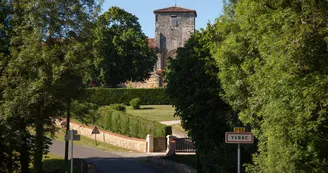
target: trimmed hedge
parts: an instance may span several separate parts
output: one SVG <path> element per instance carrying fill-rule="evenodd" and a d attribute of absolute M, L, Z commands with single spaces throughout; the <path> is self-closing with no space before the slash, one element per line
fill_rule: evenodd
<path fill-rule="evenodd" d="M 109 108 L 115 110 L 119 111 L 126 112 L 126 108 L 125 105 L 121 104 L 112 104 L 108 106 Z"/>
<path fill-rule="evenodd" d="M 108 105 L 118 103 L 124 104 L 128 105 L 130 101 L 134 98 L 140 98 L 141 100 L 141 104 L 144 105 L 163 105 L 172 104 L 168 96 L 165 92 L 163 88 L 149 89 L 137 89 L 117 88 L 90 88 L 86 90 L 85 95 L 85 99 L 89 102 L 94 103 L 100 105 Z"/>
<path fill-rule="evenodd" d="M 117 133 L 131 137 L 140 138 L 144 139 L 145 137 L 146 139 L 147 134 L 150 134 L 155 137 L 165 137 L 172 134 L 172 127 L 161 124 L 155 121 L 150 121 L 146 119 L 144 119 L 140 117 L 131 115 L 124 112 L 113 110 L 106 106 L 99 109 L 99 111 L 100 117 L 98 121 L 98 125 L 104 129 L 112 132 Z"/>

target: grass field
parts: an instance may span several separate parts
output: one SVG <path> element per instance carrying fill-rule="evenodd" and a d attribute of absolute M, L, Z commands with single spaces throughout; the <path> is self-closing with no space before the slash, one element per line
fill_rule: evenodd
<path fill-rule="evenodd" d="M 175 112 L 174 107 L 171 106 L 173 105 L 143 105 L 142 104 L 141 109 L 134 109 L 130 106 L 127 106 L 127 113 L 137 116 L 142 117 L 146 119 L 150 120 L 159 121 L 157 122 L 164 121 L 177 120 L 181 119 L 179 117 L 175 117 L 173 116 Z"/>
<path fill-rule="evenodd" d="M 74 141 L 74 144 L 85 146 L 89 146 L 95 148 L 106 151 L 117 152 L 129 152 L 130 150 L 123 148 L 118 147 L 110 144 L 98 141 L 97 142 L 97 146 L 94 139 L 88 138 L 81 135 L 80 137 L 80 141 Z M 55 138 L 55 139 L 60 141 L 64 141 L 65 131 L 64 129 L 61 129 L 56 133 Z M 134 152 L 136 152 L 135 150 Z"/>
<path fill-rule="evenodd" d="M 44 157 L 42 162 L 42 168 L 43 172 L 48 173 L 64 173 L 66 171 L 65 167 L 65 163 L 63 158 L 49 153 L 45 156 Z"/>

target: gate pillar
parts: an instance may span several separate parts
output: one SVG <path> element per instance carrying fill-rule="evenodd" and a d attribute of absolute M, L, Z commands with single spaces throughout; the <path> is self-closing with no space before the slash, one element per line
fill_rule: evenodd
<path fill-rule="evenodd" d="M 147 153 L 153 152 L 154 150 L 154 140 L 152 135 L 148 134 L 146 137 L 147 149 Z"/>

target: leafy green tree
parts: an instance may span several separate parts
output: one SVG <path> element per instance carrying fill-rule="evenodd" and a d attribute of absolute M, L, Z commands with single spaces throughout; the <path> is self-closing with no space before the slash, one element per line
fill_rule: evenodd
<path fill-rule="evenodd" d="M 34 155 L 33 159 L 35 171 L 38 173 L 42 171 L 42 155 L 49 144 L 45 134 L 49 132 L 54 132 L 53 119 L 58 116 L 63 115 L 69 101 L 78 95 L 83 86 L 82 77 L 84 66 L 84 51 L 86 50 L 84 46 L 85 26 L 89 24 L 97 6 L 97 2 L 93 0 L 65 1 L 64 0 L 48 1 L 25 1 L 7 1 L 12 7 L 13 11 L 11 25 L 13 31 L 10 40 L 10 58 L 1 79 L 2 95 L 1 112 L 4 116 L 6 121 L 19 119 L 17 123 L 8 124 L 8 128 L 13 128 L 15 124 L 20 127 L 19 133 L 26 145 L 26 151 L 33 150 Z M 27 133 L 30 127 L 35 128 L 35 138 Z M 24 168 L 29 164 L 26 160 L 22 166 L 22 172 L 29 172 Z M 30 146 L 29 141 L 33 141 L 34 146 Z M 17 150 L 22 154 L 23 150 Z"/>
<path fill-rule="evenodd" d="M 30 135 L 26 128 L 26 122 L 23 118 L 19 116 L 11 117 L 7 118 L 1 108 L 0 114 L 1 142 L 2 140 L 1 151 L 2 165 L 0 165 L 0 172 L 28 172 L 28 170 L 30 159 L 30 153 L 32 149 L 32 145 L 29 139 Z M 6 75 L 5 71 L 9 60 L 11 56 L 10 48 L 10 44 L 13 33 L 13 5 L 8 1 L 0 1 L 0 76 Z M 4 87 L 0 86 L 1 93 L 3 93 Z M 2 94 L 0 97 L 2 100 Z M 15 20 L 18 21 L 18 19 Z"/>
<path fill-rule="evenodd" d="M 117 7 L 113 7 L 97 18 L 95 28 L 93 33 L 94 35 L 93 49 L 95 60 L 94 59 L 95 78 L 101 85 L 109 87 L 115 87 L 120 83 L 128 81 L 143 81 L 150 76 L 150 73 L 153 68 L 156 61 L 155 53 L 148 47 L 147 38 L 142 31 L 137 17 Z"/>
<path fill-rule="evenodd" d="M 239 1 L 235 6 L 234 15 L 217 29 L 224 32 L 223 41 L 218 44 L 216 59 L 221 70 L 219 74 L 224 92 L 224 97 L 236 110 L 240 111 L 239 117 L 243 122 L 252 126 L 253 131 L 259 140 L 258 153 L 254 156 L 252 165 L 248 165 L 248 172 L 326 172 L 328 165 L 326 152 L 327 148 L 327 118 L 327 78 L 328 32 L 327 28 L 328 20 L 328 3 L 324 1 L 306 1 L 288 0 L 274 1 L 262 0 L 258 1 L 252 0 Z"/>
<path fill-rule="evenodd" d="M 223 101 L 220 96 L 223 92 L 220 86 L 220 81 L 217 76 L 219 69 L 216 64 L 215 60 L 211 54 L 211 50 L 213 45 L 213 39 L 218 37 L 215 33 L 215 27 L 209 25 L 206 31 L 198 32 L 197 30 L 194 35 L 190 38 L 183 48 L 177 49 L 177 57 L 170 62 L 167 78 L 168 84 L 166 88 L 167 92 L 173 100 L 173 105 L 175 105 L 176 115 L 181 117 L 183 128 L 188 131 L 192 139 L 195 143 L 196 149 L 196 153 L 199 158 L 199 172 L 236 172 L 236 158 L 230 155 L 236 155 L 236 145 L 225 145 L 225 132 L 232 130 L 233 125 L 238 124 L 237 114 L 232 109 L 232 108 Z"/>

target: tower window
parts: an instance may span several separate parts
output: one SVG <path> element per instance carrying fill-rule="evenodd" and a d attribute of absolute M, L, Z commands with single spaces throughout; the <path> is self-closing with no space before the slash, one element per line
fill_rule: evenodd
<path fill-rule="evenodd" d="M 155 17 L 155 21 L 158 22 L 158 15 L 156 13 Z"/>
<path fill-rule="evenodd" d="M 178 21 L 177 16 L 173 15 L 171 17 L 171 26 L 173 27 L 177 27 L 178 25 Z"/>

